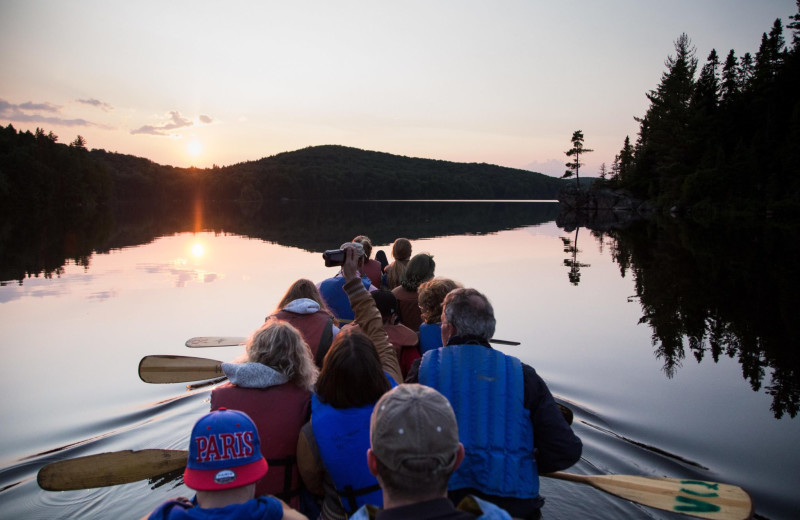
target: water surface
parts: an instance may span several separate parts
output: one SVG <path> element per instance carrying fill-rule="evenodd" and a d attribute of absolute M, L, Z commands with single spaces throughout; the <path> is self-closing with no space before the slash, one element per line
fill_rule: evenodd
<path fill-rule="evenodd" d="M 53 493 L 40 490 L 34 480 L 39 467 L 54 460 L 116 450 L 154 448 L 185 449 L 191 424 L 208 409 L 209 388 L 188 391 L 183 384 L 147 385 L 137 377 L 138 360 L 149 354 L 193 355 L 228 361 L 241 353 L 241 347 L 188 350 L 183 344 L 189 337 L 205 335 L 247 335 L 264 321 L 291 282 L 303 276 L 318 282 L 335 272 L 324 267 L 320 253 L 364 232 L 389 255 L 391 241 L 400 235 L 411 238 L 414 252 L 433 253 L 438 273 L 485 292 L 495 306 L 498 338 L 521 341 L 520 347 L 498 347 L 537 368 L 559 400 L 575 412 L 575 430 L 584 442 L 583 458 L 571 471 L 580 473 L 625 474 L 714 480 L 743 486 L 754 497 L 757 513 L 765 518 L 792 518 L 799 509 L 800 463 L 796 357 L 775 355 L 769 335 L 755 330 L 764 352 L 752 349 L 742 328 L 758 329 L 763 307 L 783 309 L 779 294 L 746 311 L 724 307 L 717 301 L 728 274 L 711 283 L 690 304 L 684 284 L 696 285 L 697 266 L 668 272 L 673 292 L 652 273 L 667 269 L 636 270 L 650 262 L 642 253 L 658 243 L 661 261 L 684 265 L 698 253 L 681 255 L 653 237 L 648 249 L 618 236 L 556 226 L 557 206 L 547 203 L 370 203 L 306 206 L 286 204 L 262 208 L 238 208 L 233 215 L 218 209 L 192 207 L 153 211 L 56 230 L 38 225 L 5 238 L 0 291 L 0 326 L 4 359 L 1 382 L 4 418 L 0 436 L 0 518 L 140 518 L 170 496 L 191 494 L 179 478 L 83 491 Z M 673 518 L 677 515 L 640 507 L 578 484 L 543 479 L 546 518 Z M 716 311 L 705 313 L 726 326 L 721 355 L 714 355 L 710 338 L 685 324 L 702 303 L 703 295 Z M 774 282 L 767 272 L 755 272 L 749 278 Z M 666 301 L 657 300 L 649 289 L 661 286 Z M 786 337 L 788 352 L 796 352 L 796 340 Z M 776 258 L 773 270 L 791 269 Z M 744 250 L 752 237 L 740 235 Z"/>

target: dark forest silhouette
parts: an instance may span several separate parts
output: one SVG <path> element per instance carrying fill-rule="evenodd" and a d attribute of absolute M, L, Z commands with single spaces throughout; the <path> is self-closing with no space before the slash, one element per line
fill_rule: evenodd
<path fill-rule="evenodd" d="M 538 173 L 486 164 L 463 163 L 413 158 L 334 145 L 312 147 L 230 166 L 205 169 L 164 166 L 143 158 L 100 150 L 87 150 L 85 141 L 80 135 L 69 145 L 60 144 L 56 135 L 39 128 L 34 132 L 19 132 L 11 125 L 0 127 L 0 212 L 29 211 L 34 208 L 57 212 L 83 212 L 102 205 L 134 201 L 169 203 L 198 199 L 254 202 L 285 199 L 329 200 L 336 199 L 517 199 L 553 200 L 566 182 Z"/>
<path fill-rule="evenodd" d="M 759 50 L 754 57 L 747 52 L 739 58 L 732 48 L 724 60 L 713 49 L 697 75 L 698 60 L 689 37 L 684 33 L 675 41 L 675 53 L 666 60 L 666 69 L 656 89 L 646 94 L 651 104 L 645 115 L 637 120 L 640 124 L 638 138 L 633 145 L 627 136 L 611 168 L 611 176 L 605 185 L 628 190 L 638 197 L 651 200 L 663 208 L 690 209 L 696 213 L 712 216 L 721 214 L 763 212 L 800 214 L 800 59 L 800 0 L 797 0 L 798 11 L 787 26 L 793 33 L 788 48 L 783 35 L 783 25 L 778 18 L 768 33 L 763 33 Z"/>

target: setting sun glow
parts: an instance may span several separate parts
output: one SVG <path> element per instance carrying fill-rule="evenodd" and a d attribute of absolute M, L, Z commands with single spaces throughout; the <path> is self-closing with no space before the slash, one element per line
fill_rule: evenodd
<path fill-rule="evenodd" d="M 190 155 L 194 157 L 199 156 L 203 152 L 203 148 L 202 144 L 198 141 L 190 141 L 187 145 L 187 150 Z"/>
<path fill-rule="evenodd" d="M 196 258 L 201 258 L 204 256 L 205 252 L 205 248 L 203 244 L 199 243 L 195 243 L 192 247 L 191 249 L 192 255 Z"/>

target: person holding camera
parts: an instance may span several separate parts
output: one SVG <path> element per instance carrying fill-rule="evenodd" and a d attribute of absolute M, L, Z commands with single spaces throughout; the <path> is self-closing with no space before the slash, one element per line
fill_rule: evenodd
<path fill-rule="evenodd" d="M 308 490 L 322 499 L 320 519 L 325 520 L 344 520 L 363 504 L 382 504 L 381 493 L 376 479 L 368 470 L 365 454 L 369 446 L 369 420 L 374 404 L 383 394 L 403 379 L 395 351 L 383 326 L 383 321 L 374 300 L 367 291 L 357 273 L 357 259 L 353 248 L 344 248 L 347 256 L 342 269 L 346 282 L 344 288 L 354 310 L 360 331 L 343 328 L 334 341 L 324 360 L 311 402 L 311 419 L 302 428 L 297 444 L 297 458 L 300 474 Z"/>
<path fill-rule="evenodd" d="M 350 302 L 343 288 L 346 282 L 343 272 L 341 270 L 334 276 L 326 279 L 318 284 L 319 291 L 327 307 L 342 324 L 351 322 L 354 318 L 354 313 L 351 307 Z M 322 254 L 327 266 L 341 266 L 344 262 L 346 249 L 352 249 L 358 258 L 357 267 L 358 273 L 366 289 L 371 292 L 378 289 L 371 282 L 368 276 L 363 274 L 364 265 L 367 259 L 363 245 L 356 242 L 348 242 L 341 245 L 339 250 L 329 250 Z"/>

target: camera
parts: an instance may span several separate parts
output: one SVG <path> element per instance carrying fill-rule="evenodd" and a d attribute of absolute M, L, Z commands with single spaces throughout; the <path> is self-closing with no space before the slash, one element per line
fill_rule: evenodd
<path fill-rule="evenodd" d="M 345 261 L 345 251 L 341 249 L 336 249 L 334 250 L 328 250 L 324 251 L 322 255 L 325 262 L 325 267 L 339 266 L 343 265 Z"/>

